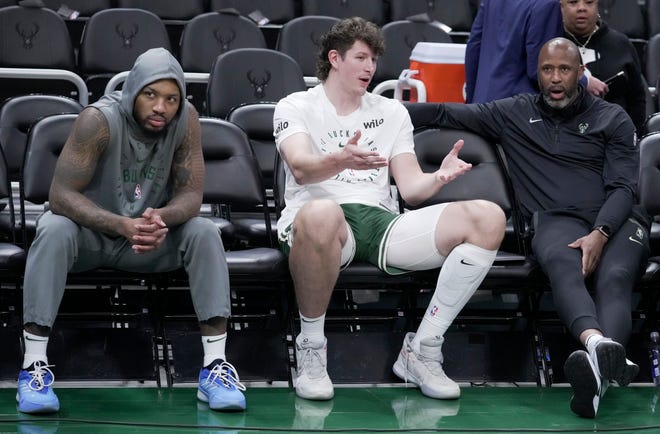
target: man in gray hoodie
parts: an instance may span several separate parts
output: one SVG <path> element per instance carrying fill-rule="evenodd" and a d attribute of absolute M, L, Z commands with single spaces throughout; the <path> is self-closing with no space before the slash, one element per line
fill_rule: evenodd
<path fill-rule="evenodd" d="M 227 320 L 230 314 L 229 280 L 223 245 L 217 228 L 208 220 L 197 216 L 201 205 L 204 170 L 198 113 L 185 99 L 184 75 L 181 66 L 166 49 L 150 49 L 138 57 L 126 80 L 123 90 L 110 93 L 80 112 L 57 163 L 49 195 L 50 209 L 39 219 L 36 237 L 29 251 L 24 282 L 24 361 L 18 377 L 18 410 L 25 413 L 43 413 L 59 411 L 60 403 L 52 388 L 54 378 L 46 354 L 48 338 L 64 292 L 68 272 L 78 272 L 103 267 L 140 272 L 162 272 L 184 267 L 188 274 L 193 303 L 200 325 L 204 355 L 197 396 L 214 410 L 243 410 L 245 406 L 244 389 L 234 367 L 226 361 L 225 351 Z"/>

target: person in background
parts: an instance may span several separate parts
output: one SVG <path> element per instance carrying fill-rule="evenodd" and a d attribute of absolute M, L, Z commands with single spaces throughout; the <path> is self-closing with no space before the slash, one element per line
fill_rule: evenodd
<path fill-rule="evenodd" d="M 46 413 L 59 411 L 60 403 L 52 388 L 54 377 L 46 352 L 50 334 L 65 288 L 68 273 L 106 267 L 135 272 L 163 272 L 184 267 L 188 275 L 192 299 L 200 324 L 204 357 L 199 377 L 197 397 L 216 410 L 244 410 L 246 405 L 242 384 L 234 367 L 226 361 L 225 351 L 230 303 L 228 271 L 223 245 L 218 230 L 211 221 L 197 216 L 201 205 L 204 170 L 198 113 L 185 98 L 184 74 L 177 60 L 164 48 L 150 49 L 138 57 L 127 78 L 123 90 L 106 95 L 80 113 L 58 159 L 49 195 L 50 209 L 38 219 L 37 235 L 29 250 L 24 280 L 24 360 L 18 377 L 17 410 L 26 413 Z"/>
<path fill-rule="evenodd" d="M 422 203 L 472 167 L 457 156 L 464 142 L 458 141 L 435 173 L 422 173 L 414 152 L 413 129 L 408 113 L 401 102 L 366 92 L 375 72 L 377 59 L 384 49 L 382 36 L 377 26 L 360 18 L 348 18 L 337 23 L 322 39 L 317 68 L 320 84 L 310 90 L 291 94 L 277 104 L 274 115 L 274 131 L 277 148 L 285 164 L 284 208 L 277 226 L 281 249 L 288 255 L 300 316 L 300 331 L 295 340 L 297 366 L 296 393 L 299 397 L 314 400 L 329 400 L 335 395 L 327 370 L 327 340 L 324 333 L 325 315 L 340 270 L 354 260 L 370 262 L 389 274 L 442 267 L 432 299 L 417 331 L 406 335 L 392 371 L 401 378 L 420 387 L 423 395 L 440 399 L 454 399 L 460 396 L 459 386 L 444 373 L 442 351 L 445 332 L 479 286 L 492 264 L 504 234 L 505 217 L 501 208 L 492 202 L 477 200 L 439 204 L 400 214 L 391 196 L 390 179 L 394 179 L 403 198 L 410 204 Z"/>
<path fill-rule="evenodd" d="M 624 108 L 631 118 L 639 133 L 646 117 L 646 95 L 645 84 L 642 77 L 640 62 L 636 50 L 626 35 L 610 27 L 600 19 L 598 12 L 598 0 L 560 0 L 563 19 L 563 28 L 564 37 L 574 42 L 578 47 L 584 64 L 591 74 L 589 88 L 592 93 Z"/>
<path fill-rule="evenodd" d="M 561 13 L 558 0 L 482 0 L 471 29 L 466 49 L 465 61 L 466 83 L 466 103 L 482 103 L 515 95 L 521 93 L 538 93 L 536 70 L 538 54 L 542 45 L 550 39 L 561 35 L 563 31 Z"/>

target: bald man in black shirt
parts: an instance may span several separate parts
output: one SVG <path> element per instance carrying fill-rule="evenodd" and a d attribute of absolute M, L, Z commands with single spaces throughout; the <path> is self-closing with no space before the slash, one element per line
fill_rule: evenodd
<path fill-rule="evenodd" d="M 567 39 L 557 38 L 545 43 L 539 55 L 538 70 L 540 93 L 536 95 L 520 95 L 484 104 L 416 104 L 408 107 L 415 124 L 467 129 L 502 145 L 505 152 L 515 190 L 524 215 L 534 231 L 531 250 L 550 281 L 558 314 L 573 336 L 587 348 L 571 353 L 564 366 L 564 371 L 575 392 L 570 407 L 579 416 L 592 418 L 596 416 L 599 401 L 611 380 L 625 386 L 638 374 L 638 366 L 626 359 L 625 345 L 631 332 L 631 293 L 636 280 L 644 269 L 649 250 L 648 241 L 650 217 L 636 202 L 639 157 L 636 145 L 635 128 L 630 118 L 620 106 L 608 103 L 587 93 L 579 82 L 584 70 L 577 47 Z M 593 282 L 594 300 L 587 289 L 586 280 Z"/>

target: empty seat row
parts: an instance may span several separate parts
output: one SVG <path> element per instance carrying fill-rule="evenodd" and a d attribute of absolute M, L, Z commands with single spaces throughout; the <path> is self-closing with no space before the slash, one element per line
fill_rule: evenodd
<path fill-rule="evenodd" d="M 472 0 L 464 0 L 449 2 L 438 0 L 282 0 L 275 1 L 267 0 L 188 0 L 184 1 L 146 0 L 42 0 L 45 7 L 57 11 L 69 19 L 86 19 L 101 10 L 112 8 L 138 8 L 150 11 L 165 20 L 188 20 L 202 13 L 231 8 L 246 16 L 250 16 L 257 22 L 263 23 L 282 24 L 298 16 L 311 15 L 324 15 L 342 18 L 352 16 L 360 16 L 382 25 L 390 21 L 400 20 L 412 15 L 427 13 L 432 17 L 460 31 L 468 31 L 477 8 L 476 2 Z M 18 0 L 2 0 L 0 7 L 19 4 Z"/>
<path fill-rule="evenodd" d="M 5 43 L 0 50 L 0 67 L 21 68 L 54 68 L 72 71 L 84 78 L 92 102 L 101 96 L 109 79 L 116 74 L 129 69 L 137 56 L 149 48 L 162 46 L 172 51 L 163 23 L 153 13 L 134 9 L 108 9 L 97 13 L 87 22 L 76 65 L 71 47 L 62 31 L 63 23 L 51 10 L 16 7 L 0 9 L 0 21 L 20 23 L 35 22 L 32 27 L 21 32 L 14 31 L 16 26 L 3 26 L 2 31 Z M 249 47 L 265 50 L 266 45 L 262 32 L 251 20 L 237 15 L 212 12 L 196 16 L 186 24 L 180 43 L 180 60 L 184 71 L 209 73 L 219 55 L 230 51 Z M 396 78 L 401 70 L 407 66 L 411 50 L 418 41 L 451 42 L 450 37 L 442 30 L 430 24 L 400 21 L 390 23 L 382 28 L 388 49 L 386 55 L 381 58 L 374 82 Z M 307 16 L 294 19 L 282 27 L 277 47 L 281 52 L 291 55 L 298 63 L 309 82 L 313 84 L 319 39 L 339 19 L 325 16 Z M 260 57 L 247 60 L 253 64 L 248 78 L 257 98 L 263 99 L 263 89 L 277 87 L 269 78 L 276 71 L 260 68 L 263 76 L 259 76 L 257 69 L 263 63 Z M 193 103 L 204 113 L 206 86 L 194 86 Z M 28 93 L 23 87 L 6 86 L 0 98 Z M 224 77 L 229 80 L 242 77 L 226 69 Z M 36 30 L 36 35 L 29 35 Z"/>

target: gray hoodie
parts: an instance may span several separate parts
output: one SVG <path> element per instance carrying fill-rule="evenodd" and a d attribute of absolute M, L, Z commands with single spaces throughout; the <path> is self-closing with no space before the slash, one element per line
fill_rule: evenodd
<path fill-rule="evenodd" d="M 174 152 L 183 140 L 186 131 L 189 106 L 185 98 L 185 88 L 183 71 L 176 59 L 164 48 L 155 48 L 147 51 L 138 57 L 124 84 L 122 91 L 116 91 L 106 95 L 91 105 L 102 112 L 109 124 L 109 144 L 100 158 L 93 178 L 84 193 L 91 200 L 101 207 L 113 213 L 130 217 L 139 217 L 147 207 L 158 208 L 164 206 L 171 197 L 172 192 L 170 176 Z M 161 135 L 152 137 L 145 136 L 133 116 L 134 101 L 141 90 L 147 85 L 161 79 L 175 79 L 180 89 L 182 104 L 166 130 Z"/>

